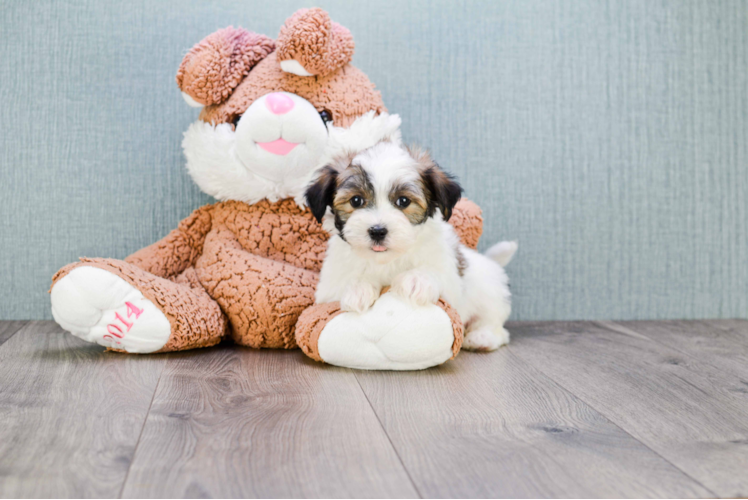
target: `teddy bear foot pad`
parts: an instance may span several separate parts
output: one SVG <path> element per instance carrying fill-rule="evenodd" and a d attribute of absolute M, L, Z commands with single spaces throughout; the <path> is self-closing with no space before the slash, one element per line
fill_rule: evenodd
<path fill-rule="evenodd" d="M 370 309 L 364 313 L 338 312 L 324 325 L 314 346 L 307 346 L 303 335 L 296 335 L 303 350 L 319 353 L 313 357 L 337 366 L 371 370 L 419 370 L 443 363 L 454 356 L 455 333 L 453 321 L 443 308 L 436 304 L 415 307 L 406 300 L 392 293 L 381 296 Z M 312 327 L 311 317 L 299 321 Z"/>
<path fill-rule="evenodd" d="M 87 266 L 81 266 L 72 270 L 55 284 L 51 292 L 52 311 L 55 321 L 63 328 L 81 339 L 107 347 L 132 353 L 148 353 L 157 351 L 163 347 L 169 339 L 172 327 L 163 312 L 134 287 L 118 276 L 103 269 Z"/>

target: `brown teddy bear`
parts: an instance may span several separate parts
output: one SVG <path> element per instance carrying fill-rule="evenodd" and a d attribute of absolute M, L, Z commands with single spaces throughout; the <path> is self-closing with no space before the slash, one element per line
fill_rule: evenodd
<path fill-rule="evenodd" d="M 462 322 L 446 302 L 418 309 L 387 292 L 364 314 L 342 313 L 337 304 L 314 305 L 314 292 L 328 236 L 304 205 L 303 194 L 314 172 L 341 154 L 355 154 L 382 140 L 400 141 L 399 117 L 387 114 L 379 92 L 364 74 L 349 63 L 355 46 L 349 30 L 333 22 L 322 9 L 303 9 L 287 20 L 276 39 L 230 27 L 213 33 L 189 50 L 177 72 L 177 82 L 188 104 L 202 107 L 199 119 L 188 128 L 183 143 L 188 171 L 200 188 L 220 202 L 197 209 L 166 237 L 124 259 L 84 258 L 57 271 L 50 291 L 54 320 L 76 336 L 115 350 L 134 353 L 164 352 L 212 346 L 228 336 L 240 345 L 258 348 L 302 348 L 310 357 L 339 365 L 373 369 L 416 369 L 441 364 L 461 349 Z M 462 199 L 450 220 L 468 246 L 475 247 L 483 229 L 479 207 Z"/>

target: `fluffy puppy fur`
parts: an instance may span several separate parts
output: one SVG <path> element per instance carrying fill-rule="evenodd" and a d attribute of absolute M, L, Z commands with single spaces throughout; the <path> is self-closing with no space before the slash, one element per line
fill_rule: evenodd
<path fill-rule="evenodd" d="M 493 350 L 509 341 L 509 334 L 503 326 L 511 311 L 508 278 L 502 267 L 511 259 L 517 247 L 515 242 L 503 242 L 491 248 L 485 256 L 464 246 L 448 221 L 461 193 L 460 185 L 436 164 L 424 150 L 405 148 L 396 143 L 383 141 L 352 157 L 341 157 L 337 163 L 323 168 L 306 192 L 306 200 L 314 215 L 331 234 L 316 294 L 317 303 L 339 301 L 344 311 L 364 312 L 376 301 L 383 287 L 391 286 L 393 291 L 417 305 L 433 303 L 442 297 L 455 307 L 465 324 L 466 334 L 463 347 L 472 350 Z"/>

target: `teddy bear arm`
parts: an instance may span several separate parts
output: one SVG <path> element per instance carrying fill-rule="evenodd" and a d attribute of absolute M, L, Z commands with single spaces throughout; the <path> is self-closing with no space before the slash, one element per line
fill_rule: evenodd
<path fill-rule="evenodd" d="M 202 252 L 205 237 L 211 228 L 212 222 L 211 212 L 212 206 L 208 205 L 196 210 L 164 238 L 136 252 L 125 258 L 126 262 L 159 277 L 169 279 L 175 277 L 191 266 Z"/>
<path fill-rule="evenodd" d="M 470 248 L 477 249 L 478 242 L 482 233 L 483 223 L 482 211 L 478 205 L 466 198 L 462 198 L 453 209 L 453 213 L 449 220 L 459 236 L 463 244 Z"/>
<path fill-rule="evenodd" d="M 248 206 L 242 206 L 241 217 L 229 217 L 227 223 L 232 230 L 237 235 L 243 247 L 253 254 L 310 271 L 319 272 L 323 262 L 329 235 L 315 219 L 308 209 L 300 209 L 292 199 L 287 199 L 280 202 L 272 203 L 264 201 Z"/>

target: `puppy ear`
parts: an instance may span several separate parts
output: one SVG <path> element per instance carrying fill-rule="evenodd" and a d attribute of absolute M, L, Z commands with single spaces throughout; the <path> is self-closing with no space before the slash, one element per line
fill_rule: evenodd
<path fill-rule="evenodd" d="M 177 83 L 190 106 L 205 106 L 218 104 L 226 100 L 234 89 L 258 62 L 265 58 L 275 47 L 275 42 L 266 36 L 250 32 L 240 28 L 229 27 L 213 33 L 194 46 L 183 59 L 176 77 Z"/>
<path fill-rule="evenodd" d="M 309 186 L 305 193 L 306 201 L 311 210 L 313 215 L 318 222 L 321 223 L 328 206 L 332 206 L 337 188 L 337 180 L 338 172 L 330 166 L 326 166 L 320 172 L 314 183 Z"/>
<path fill-rule="evenodd" d="M 454 207 L 461 198 L 462 188 L 456 181 L 452 175 L 445 172 L 434 162 L 433 166 L 428 168 L 423 174 L 428 188 L 431 193 L 431 202 L 441 210 L 444 220 L 448 221 L 452 214 Z"/>
<path fill-rule="evenodd" d="M 457 182 L 453 176 L 441 169 L 437 163 L 432 160 L 428 152 L 416 147 L 408 147 L 408 151 L 413 159 L 417 161 L 421 170 L 421 178 L 428 196 L 428 216 L 431 217 L 437 208 L 439 208 L 445 221 L 449 220 L 452 214 L 454 207 L 461 198 L 462 188 Z"/>

